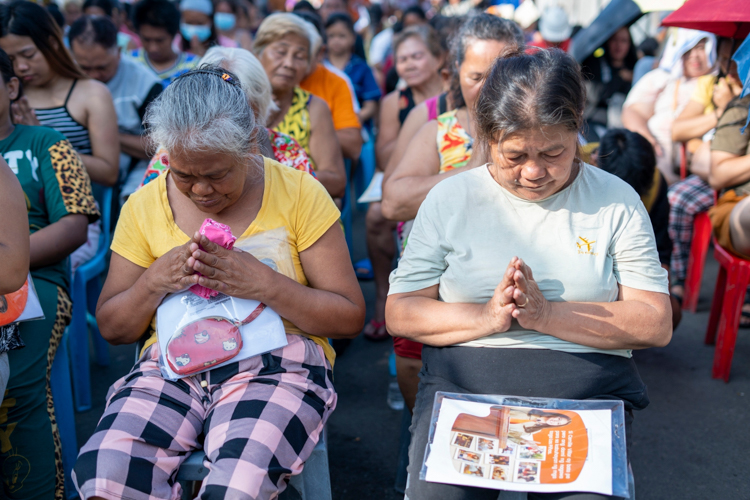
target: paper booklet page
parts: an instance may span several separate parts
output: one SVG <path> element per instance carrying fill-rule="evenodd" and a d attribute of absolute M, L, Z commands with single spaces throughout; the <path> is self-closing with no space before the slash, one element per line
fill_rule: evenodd
<path fill-rule="evenodd" d="M 438 414 L 433 413 L 432 435 L 422 472 L 426 481 L 517 491 L 550 492 L 581 491 L 613 495 L 613 409 L 566 409 L 508 404 L 499 404 L 453 399 L 444 394 L 440 399 L 436 397 L 435 410 Z M 617 459 L 623 458 L 627 470 L 627 458 L 615 455 Z"/>

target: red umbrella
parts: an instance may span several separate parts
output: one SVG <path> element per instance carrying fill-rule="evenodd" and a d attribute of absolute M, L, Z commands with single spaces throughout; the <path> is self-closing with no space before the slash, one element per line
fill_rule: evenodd
<path fill-rule="evenodd" d="M 744 0 L 687 0 L 683 6 L 665 18 L 662 24 L 666 26 L 673 26 L 710 32 L 720 36 L 741 39 L 746 38 L 750 32 L 750 1 Z"/>

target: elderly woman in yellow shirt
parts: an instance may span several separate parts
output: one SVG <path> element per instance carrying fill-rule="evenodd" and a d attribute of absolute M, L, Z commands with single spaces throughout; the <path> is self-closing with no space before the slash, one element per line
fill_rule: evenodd
<path fill-rule="evenodd" d="M 354 337 L 364 323 L 364 301 L 351 266 L 336 207 L 322 185 L 311 176 L 257 155 L 255 116 L 235 76 L 221 67 L 203 66 L 175 80 L 149 110 L 148 118 L 154 142 L 163 145 L 170 155 L 171 169 L 130 197 L 123 209 L 113 240 L 110 270 L 96 310 L 103 337 L 116 344 L 136 342 L 145 332 L 152 340 L 129 375 L 115 383 L 110 391 L 108 405 L 93 436 L 82 449 L 73 474 L 81 498 L 176 498 L 180 492 L 172 479 L 183 460 L 200 445 L 199 436 L 206 435 L 202 446 L 211 465 L 200 494 L 239 499 L 272 498 L 285 489 L 289 475 L 300 473 L 337 401 L 331 377 L 334 354 L 326 338 Z M 152 327 L 156 309 L 168 294 L 182 291 L 197 284 L 230 296 L 261 301 L 283 318 L 288 346 L 176 381 L 166 380 L 159 368 L 160 349 Z M 284 276 L 246 252 L 225 250 L 197 232 L 206 217 L 230 227 L 233 234 L 248 237 L 272 230 L 283 230 L 294 269 Z"/>

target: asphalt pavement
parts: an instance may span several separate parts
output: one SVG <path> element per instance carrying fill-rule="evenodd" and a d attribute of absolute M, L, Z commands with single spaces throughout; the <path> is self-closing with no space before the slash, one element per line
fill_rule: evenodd
<path fill-rule="evenodd" d="M 746 453 L 750 446 L 750 433 L 746 427 L 750 411 L 750 330 L 740 330 L 729 384 L 711 378 L 714 348 L 703 343 L 718 266 L 710 256 L 704 276 L 699 306 L 696 314 L 686 313 L 670 344 L 663 348 L 640 351 L 634 354 L 642 377 L 648 386 L 651 403 L 648 408 L 636 414 L 631 457 L 638 500 L 678 500 L 750 499 L 750 459 Z M 354 340 L 335 366 L 335 384 L 338 394 L 338 405 L 328 424 L 330 473 L 334 500 L 396 500 L 404 497 L 394 490 L 402 417 L 402 413 L 389 408 L 385 400 L 389 381 L 388 358 L 392 345 L 390 341 L 373 343 L 360 336 Z M 81 446 L 91 434 L 102 412 L 108 387 L 132 367 L 134 346 L 110 347 L 112 361 L 109 367 L 92 366 L 93 409 L 77 415 L 77 438 Z M 365 257 L 364 230 L 364 213 L 355 212 L 355 260 Z M 374 284 L 362 281 L 361 285 L 368 305 L 368 320 L 373 308 Z"/>

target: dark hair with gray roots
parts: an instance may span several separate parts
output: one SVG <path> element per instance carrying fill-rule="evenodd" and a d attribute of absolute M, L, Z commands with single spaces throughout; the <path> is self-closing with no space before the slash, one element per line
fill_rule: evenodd
<path fill-rule="evenodd" d="M 452 68 L 451 93 L 454 108 L 459 108 L 466 105 L 460 87 L 458 71 L 465 58 L 467 46 L 478 40 L 488 40 L 501 42 L 515 49 L 522 50 L 524 46 L 524 34 L 518 25 L 513 21 L 484 13 L 479 13 L 468 16 L 458 30 L 451 38 L 451 57 L 454 64 Z"/>
<path fill-rule="evenodd" d="M 586 91 L 578 63 L 569 55 L 558 49 L 539 49 L 530 54 L 515 52 L 498 59 L 487 75 L 476 105 L 476 117 L 478 128 L 478 136 L 483 142 L 502 141 L 507 136 L 519 131 L 551 127 L 561 125 L 574 132 L 579 132 L 583 124 L 583 113 L 586 102 Z"/>
<path fill-rule="evenodd" d="M 229 71 L 218 66 L 204 64 L 174 80 L 148 108 L 144 122 L 148 124 L 148 132 L 154 143 L 163 146 L 171 156 L 175 152 L 213 152 L 226 154 L 249 165 L 249 156 L 256 148 L 256 121 L 252 110 L 236 76 Z M 223 80 L 224 73 L 231 78 L 232 82 Z"/>

